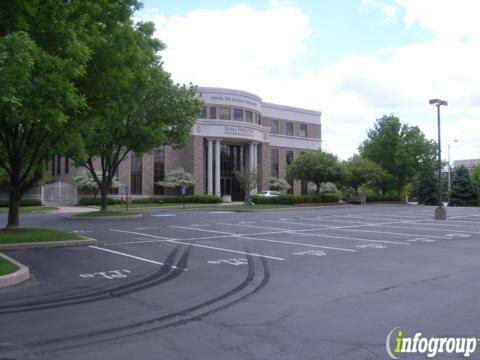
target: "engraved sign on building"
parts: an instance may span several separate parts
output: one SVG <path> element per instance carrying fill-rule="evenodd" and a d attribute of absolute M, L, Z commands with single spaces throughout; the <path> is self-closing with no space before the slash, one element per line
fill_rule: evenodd
<path fill-rule="evenodd" d="M 242 137 L 248 137 L 252 138 L 254 137 L 254 133 L 253 129 L 247 127 L 237 126 L 225 126 L 224 134 L 229 136 Z"/>

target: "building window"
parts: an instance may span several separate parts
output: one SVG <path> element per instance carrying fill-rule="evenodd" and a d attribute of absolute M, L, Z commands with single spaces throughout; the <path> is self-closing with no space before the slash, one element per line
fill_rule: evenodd
<path fill-rule="evenodd" d="M 307 125 L 305 124 L 300 124 L 300 132 L 299 136 L 303 137 L 307 137 Z"/>
<path fill-rule="evenodd" d="M 251 123 L 253 122 L 253 115 L 252 111 L 250 111 L 246 110 L 245 113 L 245 121 Z"/>
<path fill-rule="evenodd" d="M 55 161 L 55 157 L 53 157 L 51 161 L 51 176 L 54 177 L 56 173 L 55 167 L 56 163 Z"/>
<path fill-rule="evenodd" d="M 286 153 L 286 161 L 287 165 L 289 165 L 293 162 L 294 156 L 294 152 L 291 150 L 287 150 Z"/>
<path fill-rule="evenodd" d="M 234 108 L 233 115 L 234 113 L 234 120 L 237 121 L 243 121 L 243 110 L 241 109 Z"/>
<path fill-rule="evenodd" d="M 279 150 L 277 149 L 271 149 L 271 176 L 274 177 L 279 177 Z"/>
<path fill-rule="evenodd" d="M 64 162 L 64 170 L 65 174 L 68 174 L 69 172 L 69 158 L 67 157 L 65 157 Z"/>
<path fill-rule="evenodd" d="M 223 107 L 219 107 L 218 109 L 219 115 L 219 119 L 224 120 L 231 120 L 231 109 L 229 108 Z"/>
<path fill-rule="evenodd" d="M 164 146 L 154 151 L 154 179 L 153 178 L 154 184 L 154 195 L 164 195 L 164 187 L 156 183 L 164 180 L 165 172 L 165 155 Z"/>
<path fill-rule="evenodd" d="M 205 106 L 203 106 L 201 112 L 199 116 L 199 118 L 204 119 L 208 118 L 207 117 L 207 107 Z"/>
<path fill-rule="evenodd" d="M 287 122 L 286 125 L 286 135 L 289 136 L 293 136 L 293 122 Z"/>
<path fill-rule="evenodd" d="M 131 194 L 142 194 L 142 156 L 139 156 L 135 154 L 131 154 Z"/>
<path fill-rule="evenodd" d="M 210 119 L 216 119 L 217 117 L 217 108 L 213 106 L 211 106 L 210 109 Z"/>
<path fill-rule="evenodd" d="M 261 116 L 260 114 L 256 114 L 256 124 L 260 125 L 261 123 Z"/>
<path fill-rule="evenodd" d="M 61 173 L 61 157 L 59 156 L 57 156 L 57 167 L 56 171 L 57 175 L 60 175 Z"/>
<path fill-rule="evenodd" d="M 279 134 L 279 121 L 277 120 L 271 120 L 271 133 L 274 134 Z"/>

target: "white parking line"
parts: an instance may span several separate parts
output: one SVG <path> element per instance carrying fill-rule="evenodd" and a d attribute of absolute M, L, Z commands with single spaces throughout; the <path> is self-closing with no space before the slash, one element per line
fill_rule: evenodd
<path fill-rule="evenodd" d="M 341 248 L 318 245 L 301 243 L 278 240 L 267 239 L 250 237 L 248 236 L 242 236 L 238 235 L 236 236 L 232 236 L 233 238 L 240 239 L 246 239 L 250 240 L 268 242 L 284 244 L 292 245 L 296 245 L 310 247 L 327 249 L 341 251 L 352 252 L 356 252 L 356 250 Z"/>
<path fill-rule="evenodd" d="M 118 229 L 109 229 L 112 231 L 118 232 L 129 233 L 138 235 L 142 235 L 152 237 L 162 238 L 166 242 L 185 245 L 202 248 L 233 253 L 248 255 L 276 260 L 283 261 L 286 259 L 278 257 L 264 255 L 253 253 L 234 250 L 216 247 L 198 244 L 192 243 L 187 243 L 183 242 L 189 240 L 181 240 L 183 241 L 174 240 L 150 234 L 145 234 L 139 233 Z M 197 230 L 206 230 L 204 229 L 199 229 L 191 228 Z"/>
<path fill-rule="evenodd" d="M 254 228 L 262 228 L 274 230 L 278 230 L 276 232 L 266 233 L 262 234 L 278 234 L 285 233 L 303 235 L 309 235 L 321 237 L 328 237 L 333 238 L 348 239 L 356 241 L 375 242 L 395 244 L 402 245 L 410 245 L 407 243 L 394 241 L 362 239 L 361 238 L 345 237 L 323 234 L 303 234 L 303 232 L 317 230 L 317 229 L 301 229 L 297 230 L 293 229 L 285 229 L 268 227 L 260 226 L 248 225 L 240 224 L 218 223 L 222 225 L 236 226 L 240 226 Z M 337 228 L 333 227 L 331 228 L 317 228 L 319 230 L 326 229 L 343 230 L 343 228 Z M 244 234 L 251 236 L 256 234 Z M 349 230 L 352 231 L 357 231 L 355 230 Z M 262 233 L 257 234 L 261 235 Z"/>
<path fill-rule="evenodd" d="M 356 250 L 334 247 L 302 243 L 285 241 L 280 240 L 266 239 L 257 238 L 249 237 L 250 234 L 244 234 L 230 233 L 219 231 L 217 232 L 222 233 L 235 239 L 247 239 L 259 241 L 269 242 L 276 243 L 293 245 L 308 246 L 312 247 L 343 251 L 356 252 Z M 184 227 L 179 227 L 184 229 L 188 229 L 201 231 L 205 229 L 202 229 Z M 237 224 L 240 226 L 253 227 L 251 225 Z M 288 230 L 283 232 L 288 233 Z M 212 230 L 209 232 L 216 232 Z M 177 227 L 179 226 L 170 226 L 173 227 Z M 274 228 L 269 228 L 272 229 Z"/>
<path fill-rule="evenodd" d="M 158 265 L 164 265 L 164 263 L 140 257 L 125 253 L 103 248 L 96 246 L 90 245 L 89 247 L 93 249 L 94 249 L 111 253 L 127 257 L 146 262 Z M 175 266 L 171 266 L 171 268 L 178 269 L 179 269 L 179 268 Z M 180 269 L 186 271 L 187 269 Z"/>
<path fill-rule="evenodd" d="M 419 227 L 413 227 L 409 226 L 408 228 L 406 227 L 401 226 L 389 225 L 389 227 L 393 228 L 408 229 L 421 230 L 436 231 L 451 232 L 453 231 L 461 233 L 480 233 L 479 231 L 471 231 L 455 229 L 449 228 L 451 229 L 445 228 L 441 229 L 437 228 Z"/>

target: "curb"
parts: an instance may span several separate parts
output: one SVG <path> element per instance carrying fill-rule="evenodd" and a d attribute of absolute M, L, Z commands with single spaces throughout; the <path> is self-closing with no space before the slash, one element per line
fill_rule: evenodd
<path fill-rule="evenodd" d="M 78 240 L 60 241 L 34 242 L 17 244 L 0 244 L 0 250 L 5 251 L 15 250 L 34 249 L 47 248 L 62 247 L 81 246 L 92 245 L 96 245 L 97 243 L 95 239 L 87 238 Z"/>
<path fill-rule="evenodd" d="M 16 265 L 19 269 L 12 273 L 6 275 L 0 276 L 0 288 L 9 286 L 21 283 L 30 279 L 30 272 L 28 267 L 1 253 L 0 252 L 0 257 Z"/>
<path fill-rule="evenodd" d="M 73 215 L 68 217 L 64 217 L 67 219 L 74 220 L 108 220 L 112 219 L 114 220 L 125 219 L 129 219 L 140 218 L 144 215 L 142 214 L 131 214 L 133 215 L 117 216 L 103 216 L 95 217 L 77 216 Z"/>

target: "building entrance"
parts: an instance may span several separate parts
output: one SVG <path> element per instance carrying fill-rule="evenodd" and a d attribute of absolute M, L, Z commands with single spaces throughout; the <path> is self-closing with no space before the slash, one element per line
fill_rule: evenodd
<path fill-rule="evenodd" d="M 220 185 L 222 194 L 231 195 L 233 201 L 240 201 L 244 200 L 244 191 L 240 188 L 240 184 L 235 176 L 234 172 L 239 171 L 245 167 L 246 158 L 245 155 L 245 147 L 242 145 L 236 145 L 222 144 L 220 157 L 221 159 L 221 170 Z"/>

